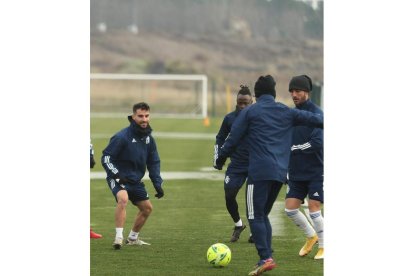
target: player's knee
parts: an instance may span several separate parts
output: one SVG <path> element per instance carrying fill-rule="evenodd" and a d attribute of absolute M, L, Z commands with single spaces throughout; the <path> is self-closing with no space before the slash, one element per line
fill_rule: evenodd
<path fill-rule="evenodd" d="M 141 210 L 141 212 L 144 214 L 142 215 L 149 216 L 152 212 L 153 208 L 151 204 L 147 204 L 149 205 L 145 205 Z"/>
<path fill-rule="evenodd" d="M 128 198 L 126 198 L 120 197 L 122 198 L 118 198 L 117 205 L 123 208 L 126 208 L 128 202 Z"/>
<path fill-rule="evenodd" d="M 285 201 L 285 209 L 289 209 L 293 210 L 295 209 L 299 209 L 299 208 L 301 204 L 302 200 L 295 198 L 287 198 Z"/>
<path fill-rule="evenodd" d="M 119 191 L 116 196 L 117 201 L 117 205 L 123 208 L 126 208 L 128 201 L 128 194 L 124 191 Z"/>
<path fill-rule="evenodd" d="M 319 201 L 315 200 L 309 200 L 308 205 L 309 211 L 311 212 L 315 212 L 320 211 L 321 207 L 321 203 Z"/>
<path fill-rule="evenodd" d="M 238 189 L 225 189 L 225 199 L 227 200 L 231 200 L 236 198 L 238 191 Z"/>

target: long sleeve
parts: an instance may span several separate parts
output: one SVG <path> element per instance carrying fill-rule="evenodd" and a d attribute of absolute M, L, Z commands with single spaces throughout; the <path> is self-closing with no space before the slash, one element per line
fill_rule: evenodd
<path fill-rule="evenodd" d="M 149 174 L 149 176 L 154 186 L 161 186 L 163 182 L 163 181 L 160 174 L 160 158 L 158 153 L 156 143 L 152 136 L 151 139 L 151 145 L 147 161 L 147 167 Z"/>
<path fill-rule="evenodd" d="M 94 168 L 95 164 L 94 153 L 94 151 L 92 143 L 90 143 L 90 168 Z"/>
<path fill-rule="evenodd" d="M 101 162 L 103 167 L 107 173 L 108 177 L 113 177 L 117 174 L 119 174 L 119 171 L 117 167 L 114 163 L 114 162 L 119 154 L 123 147 L 123 140 L 118 136 L 113 136 L 110 141 L 108 145 L 103 151 L 103 155 L 101 159 Z"/>
<path fill-rule="evenodd" d="M 219 156 L 228 157 L 235 151 L 241 140 L 245 135 L 247 131 L 248 124 L 247 123 L 247 112 L 248 108 L 244 109 L 244 111 L 243 109 L 237 117 L 232 126 L 229 134 L 223 145 L 219 150 Z"/>
<path fill-rule="evenodd" d="M 216 145 L 218 145 L 218 147 L 221 147 L 224 143 L 227 137 L 230 132 L 230 129 L 228 121 L 228 117 L 227 116 L 224 118 L 219 131 L 217 135 L 216 136 Z"/>
<path fill-rule="evenodd" d="M 324 125 L 323 122 L 323 114 L 319 114 L 310 112 L 308 111 L 295 109 L 291 109 L 291 110 L 294 114 L 294 125 L 303 125 L 311 127 L 322 128 L 322 130 Z"/>
<path fill-rule="evenodd" d="M 323 150 L 323 130 L 318 128 L 314 128 L 311 134 L 309 141 L 306 142 L 302 144 L 292 145 L 291 150 L 293 155 L 294 154 L 300 151 L 306 154 L 310 153 L 319 152 L 322 148 Z"/>

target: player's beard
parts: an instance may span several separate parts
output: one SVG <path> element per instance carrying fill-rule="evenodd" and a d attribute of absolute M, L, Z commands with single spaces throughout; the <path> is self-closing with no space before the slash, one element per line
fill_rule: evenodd
<path fill-rule="evenodd" d="M 136 134 L 141 137 L 146 136 L 148 136 L 152 131 L 152 129 L 148 122 L 147 124 L 148 125 L 144 128 L 137 124 L 136 123 L 134 129 Z"/>

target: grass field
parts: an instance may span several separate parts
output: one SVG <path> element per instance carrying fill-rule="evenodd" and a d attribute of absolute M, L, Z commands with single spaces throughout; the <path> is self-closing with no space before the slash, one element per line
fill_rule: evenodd
<path fill-rule="evenodd" d="M 152 246 L 125 246 L 120 250 L 114 251 L 111 246 L 114 238 L 114 213 L 115 201 L 104 179 L 92 179 L 90 187 L 90 217 L 91 225 L 96 232 L 103 234 L 104 238 L 90 241 L 90 275 L 247 275 L 259 258 L 254 245 L 248 243 L 249 230 L 244 231 L 238 243 L 228 243 L 232 231 L 233 223 L 225 208 L 223 182 L 219 180 L 198 179 L 190 180 L 164 180 L 165 197 L 159 200 L 154 197 L 155 192 L 150 181 L 146 181 L 146 187 L 154 207 L 153 212 L 139 236 Z M 190 172 L 204 171 L 211 167 L 214 141 L 212 134 L 217 132 L 221 122 L 221 118 L 211 120 L 211 127 L 204 127 L 201 120 L 165 119 L 152 119 L 151 123 L 161 159 L 161 172 L 171 172 L 175 171 Z M 305 240 L 300 230 L 287 219 L 282 208 L 285 191 L 284 187 L 272 212 L 271 220 L 275 221 L 273 243 L 274 254 L 278 267 L 265 275 L 323 275 L 323 261 L 312 260 L 317 248 L 307 257 L 299 257 L 298 252 Z M 91 123 L 91 138 L 94 145 L 97 164 L 91 171 L 95 172 L 104 171 L 99 161 L 102 150 L 106 145 L 111 135 L 129 124 L 125 119 L 112 119 L 92 118 Z M 206 252 L 209 246 L 217 241 L 227 244 L 232 251 L 232 260 L 226 268 L 214 268 L 206 262 Z M 156 132 L 191 133 L 205 134 L 205 138 L 180 138 L 156 136 Z M 129 203 L 127 211 L 127 220 L 124 230 L 124 237 L 128 235 L 133 219 L 136 214 L 136 208 Z M 244 186 L 238 196 L 239 210 L 245 222 Z M 214 173 L 225 175 L 223 171 Z"/>

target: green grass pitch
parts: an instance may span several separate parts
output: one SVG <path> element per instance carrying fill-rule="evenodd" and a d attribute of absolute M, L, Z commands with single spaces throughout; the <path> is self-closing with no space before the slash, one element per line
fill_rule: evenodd
<path fill-rule="evenodd" d="M 228 242 L 234 226 L 225 206 L 222 177 L 217 180 L 198 179 L 190 180 L 183 179 L 171 180 L 164 180 L 165 197 L 159 200 L 154 197 L 155 192 L 150 181 L 144 181 L 154 207 L 153 212 L 141 232 L 140 237 L 152 246 L 125 246 L 120 250 L 115 251 L 112 247 L 115 232 L 114 227 L 114 215 L 115 201 L 104 179 L 92 179 L 90 183 L 90 222 L 93 229 L 104 236 L 102 239 L 90 240 L 90 275 L 247 275 L 258 260 L 257 252 L 253 244 L 248 244 L 249 227 L 243 232 L 239 241 L 235 243 Z M 274 227 L 273 250 L 278 267 L 264 275 L 323 275 L 323 261 L 312 259 L 316 252 L 316 247 L 307 257 L 299 257 L 298 253 L 305 239 L 301 231 L 284 215 L 283 205 L 285 190 L 285 186 L 279 196 L 271 215 L 278 218 L 277 225 L 282 227 Z M 179 171 L 186 172 L 197 172 L 212 166 L 212 160 L 214 139 L 199 139 L 157 138 L 155 134 L 161 161 L 161 170 L 167 172 Z M 102 150 L 108 142 L 111 135 L 129 124 L 126 119 L 113 119 L 91 118 L 91 136 L 95 151 L 96 166 L 91 172 L 103 171 L 100 161 Z M 152 119 L 151 124 L 155 132 L 174 132 L 215 134 L 220 126 L 221 118 L 212 119 L 209 127 L 204 127 L 201 120 L 167 119 Z M 209 246 L 218 242 L 225 243 L 232 250 L 232 259 L 229 265 L 223 268 L 215 268 L 207 262 L 206 253 Z M 137 208 L 129 204 L 127 211 L 127 219 L 124 230 L 124 237 L 128 236 Z M 239 208 L 242 219 L 246 222 L 244 192 L 244 185 L 238 196 Z M 218 173 L 224 177 L 224 170 Z"/>

